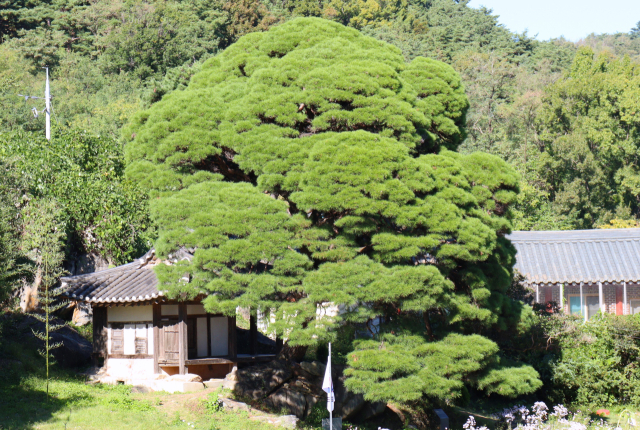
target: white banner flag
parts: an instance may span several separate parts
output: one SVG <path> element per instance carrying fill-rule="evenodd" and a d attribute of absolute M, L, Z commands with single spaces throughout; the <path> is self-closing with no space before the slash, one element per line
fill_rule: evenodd
<path fill-rule="evenodd" d="M 332 381 L 331 370 L 331 344 L 329 344 L 329 354 L 326 369 L 322 386 L 323 391 L 327 392 L 327 410 L 331 412 L 334 410 L 335 395 Z"/>

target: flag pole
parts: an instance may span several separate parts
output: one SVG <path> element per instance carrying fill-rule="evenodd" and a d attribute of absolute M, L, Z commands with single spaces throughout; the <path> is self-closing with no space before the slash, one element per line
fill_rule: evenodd
<path fill-rule="evenodd" d="M 327 409 L 330 413 L 329 422 L 330 426 L 330 430 L 333 430 L 333 420 L 332 413 L 334 408 L 335 396 L 331 372 L 331 342 L 328 345 L 328 350 L 329 354 L 327 360 L 327 364 L 324 377 L 322 386 L 322 390 L 327 393 Z"/>
<path fill-rule="evenodd" d="M 333 430 L 333 423 L 332 414 L 333 408 L 332 406 L 329 410 L 330 414 L 330 430 Z M 331 345 L 330 341 L 328 345 L 329 359 L 329 363 L 331 363 Z M 330 368 L 329 371 L 330 372 L 331 372 Z"/>

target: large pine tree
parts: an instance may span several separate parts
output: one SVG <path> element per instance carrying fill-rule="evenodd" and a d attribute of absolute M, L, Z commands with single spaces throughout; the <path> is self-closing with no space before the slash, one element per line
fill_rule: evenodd
<path fill-rule="evenodd" d="M 515 172 L 498 158 L 484 154 L 462 155 L 453 152 L 464 137 L 463 125 L 468 104 L 458 74 L 446 64 L 419 56 L 407 64 L 399 49 L 333 22 L 312 18 L 298 18 L 265 32 L 249 34 L 206 63 L 184 91 L 176 91 L 134 118 L 125 132 L 128 176 L 150 189 L 153 215 L 159 227 L 158 254 L 165 257 L 183 246 L 195 254 L 192 261 L 157 267 L 159 278 L 170 295 L 186 298 L 204 294 L 207 311 L 234 314 L 238 305 L 274 314 L 276 318 L 270 329 L 287 338 L 290 345 L 307 345 L 332 338 L 335 329 L 342 323 L 366 323 L 383 316 L 382 332 L 374 340 L 360 343 L 349 357 L 351 368 L 349 387 L 371 399 L 413 402 L 428 397 L 443 399 L 458 397 L 466 384 L 507 395 L 534 391 L 541 383 L 530 366 L 506 372 L 496 344 L 479 334 L 485 329 L 505 329 L 517 320 L 519 309 L 507 296 L 515 253 L 503 236 L 510 231 L 510 207 L 519 188 Z M 329 303 L 340 306 L 344 312 L 334 318 L 323 315 Z"/>

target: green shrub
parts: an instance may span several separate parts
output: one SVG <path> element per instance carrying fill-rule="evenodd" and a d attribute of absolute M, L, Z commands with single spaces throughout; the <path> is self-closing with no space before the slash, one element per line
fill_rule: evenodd
<path fill-rule="evenodd" d="M 585 324 L 581 318 L 563 315 L 554 315 L 543 322 L 553 353 L 546 356 L 541 366 L 548 368 L 541 372 L 548 378 L 551 385 L 549 396 L 551 400 L 576 403 L 582 405 L 627 405 L 640 406 L 640 373 L 639 369 L 640 349 L 640 315 L 618 316 L 606 314 L 599 314 Z"/>

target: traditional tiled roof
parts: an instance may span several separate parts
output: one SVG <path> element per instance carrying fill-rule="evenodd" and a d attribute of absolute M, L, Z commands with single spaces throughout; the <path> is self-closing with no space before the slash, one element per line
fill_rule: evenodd
<path fill-rule="evenodd" d="M 155 259 L 153 249 L 141 258 L 131 263 L 113 268 L 87 274 L 61 278 L 62 287 L 65 291 L 64 295 L 73 300 L 79 300 L 97 304 L 102 303 L 106 304 L 113 303 L 126 303 L 146 301 L 156 299 L 164 294 L 157 289 L 158 281 L 153 270 Z"/>
<path fill-rule="evenodd" d="M 609 283 L 636 282 L 640 281 L 640 229 L 624 229 L 577 230 L 571 231 L 517 231 L 507 236 L 517 249 L 515 268 L 526 277 L 526 282 L 531 284 L 586 283 L 609 282 Z"/>

